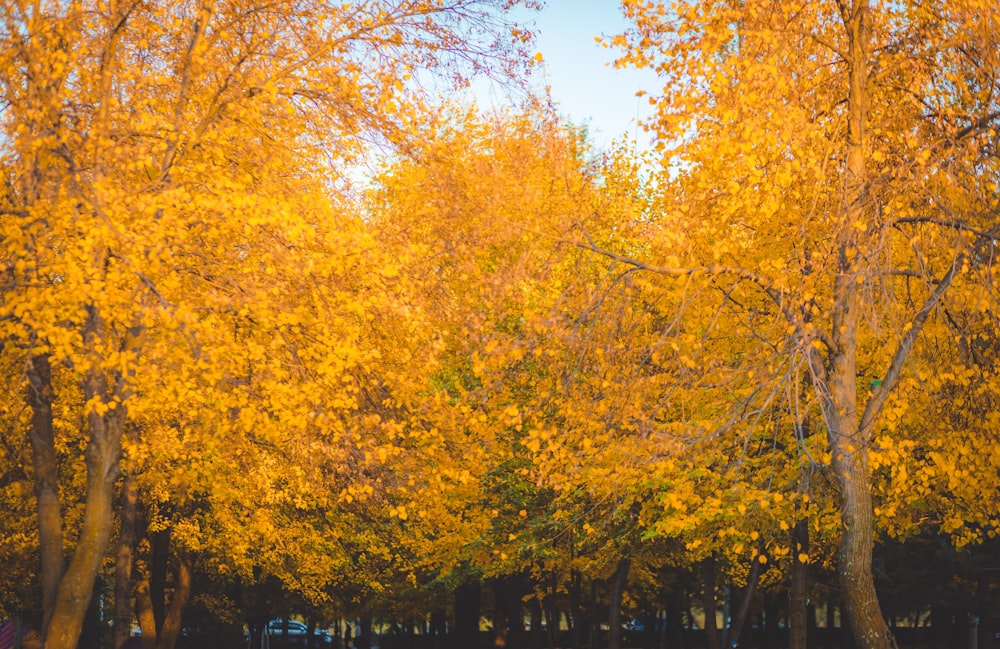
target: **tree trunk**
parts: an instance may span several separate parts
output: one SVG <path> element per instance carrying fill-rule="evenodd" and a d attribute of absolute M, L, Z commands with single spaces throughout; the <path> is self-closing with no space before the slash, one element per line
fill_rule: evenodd
<path fill-rule="evenodd" d="M 847 116 L 847 139 L 844 212 L 837 229 L 838 273 L 833 286 L 832 337 L 834 348 L 830 351 L 829 396 L 823 398 L 834 472 L 840 488 L 840 508 L 843 527 L 838 557 L 838 569 L 847 618 L 855 643 L 859 649 L 891 649 L 895 643 L 884 620 L 875 591 L 872 571 L 873 521 L 868 455 L 871 432 L 869 412 L 864 413 L 868 423 L 863 430 L 858 408 L 857 348 L 860 301 L 858 278 L 863 276 L 861 232 L 866 229 L 872 217 L 868 203 L 865 141 L 869 103 L 868 84 L 869 8 L 866 0 L 856 0 L 843 14 L 849 45 L 847 65 L 849 77 Z M 898 370 L 897 358 L 890 369 Z M 887 381 L 882 390 L 889 389 L 891 381 Z M 878 404 L 870 403 L 877 411 Z"/>
<path fill-rule="evenodd" d="M 371 649 L 372 645 L 372 619 L 370 615 L 367 614 L 362 616 L 359 623 L 360 629 L 359 628 L 360 633 L 358 639 L 358 649 Z"/>
<path fill-rule="evenodd" d="M 728 636 L 729 646 L 735 647 L 739 645 L 744 626 L 749 612 L 759 579 L 765 565 L 761 561 L 764 549 L 763 540 L 758 545 L 758 553 L 753 558 L 749 571 L 746 588 L 742 594 L 741 600 L 729 628 Z"/>
<path fill-rule="evenodd" d="M 431 614 L 430 623 L 431 645 L 432 649 L 445 649 L 446 637 L 446 613 L 443 609 L 437 608 Z"/>
<path fill-rule="evenodd" d="M 509 604 L 508 589 L 509 585 L 504 577 L 498 577 L 493 581 L 494 603 L 493 628 L 494 634 L 493 645 L 496 647 L 506 647 L 508 644 L 508 638 L 509 630 L 508 626 L 511 615 L 508 609 Z"/>
<path fill-rule="evenodd" d="M 170 551 L 170 528 L 157 531 L 151 534 L 147 534 L 151 549 L 151 557 L 148 564 L 149 574 L 149 585 L 153 614 L 157 628 L 161 629 L 165 622 L 167 607 L 166 593 L 167 589 L 168 562 Z"/>
<path fill-rule="evenodd" d="M 790 626 L 789 649 L 807 649 L 807 606 L 808 584 L 808 561 L 800 561 L 800 555 L 808 555 L 809 548 L 808 527 L 808 519 L 800 519 L 795 524 L 792 537 L 791 580 L 789 596 L 789 620 Z"/>
<path fill-rule="evenodd" d="M 156 649 L 159 625 L 154 613 L 153 597 L 150 582 L 150 563 L 152 559 L 148 552 L 142 552 L 135 564 L 135 607 L 145 649 Z M 145 512 L 137 512 L 137 535 L 142 538 L 147 538 Z"/>
<path fill-rule="evenodd" d="M 583 609 L 582 598 L 582 577 L 578 571 L 574 570 L 571 575 L 570 595 L 572 616 L 572 645 L 573 649 L 582 649 L 583 645 L 583 634 L 586 626 L 585 621 L 586 615 Z"/>
<path fill-rule="evenodd" d="M 630 565 L 630 559 L 622 558 L 619 562 L 615 571 L 611 577 L 609 584 L 609 649 L 621 649 L 622 643 L 621 605 Z"/>
<path fill-rule="evenodd" d="M 716 597 L 716 574 L 715 557 L 712 555 L 703 560 L 701 566 L 703 586 L 703 593 L 704 627 L 707 649 L 722 649 L 722 641 L 716 617 L 717 610 Z"/>
<path fill-rule="evenodd" d="M 169 606 L 165 608 L 163 620 L 156 641 L 156 649 L 173 649 L 181 631 L 184 608 L 190 596 L 192 573 L 190 559 L 184 555 L 178 558 L 177 575 Z"/>
<path fill-rule="evenodd" d="M 83 524 L 70 563 L 60 581 L 45 643 L 45 649 L 76 649 L 82 625 L 92 594 L 96 578 L 111 536 L 114 520 L 113 504 L 121 454 L 121 445 L 125 416 L 125 406 L 120 405 L 102 412 L 93 407 L 88 414 L 89 437 L 86 449 L 87 483 Z M 84 382 L 84 395 L 88 403 L 105 404 L 114 403 L 104 376 L 99 369 L 91 369 Z M 99 319 L 92 313 L 89 336 L 100 329 Z"/>
<path fill-rule="evenodd" d="M 130 635 L 132 615 L 132 575 L 136 517 L 136 502 L 137 498 L 135 480 L 132 471 L 127 471 L 122 480 L 120 497 L 121 507 L 118 546 L 115 567 L 115 590 L 114 647 L 119 649 Z"/>
<path fill-rule="evenodd" d="M 684 649 L 684 637 L 682 603 L 678 594 L 671 594 L 668 599 L 665 614 L 663 633 L 663 637 L 659 645 L 661 647 L 670 647 L 678 649 Z"/>
<path fill-rule="evenodd" d="M 557 604 L 557 581 L 555 575 L 553 575 L 550 582 L 549 591 L 545 599 L 544 605 L 547 624 L 546 628 L 548 641 L 547 646 L 550 649 L 556 649 L 560 627 L 560 618 L 561 614 Z"/>
<path fill-rule="evenodd" d="M 479 623 L 481 600 L 481 585 L 477 582 L 469 582 L 458 587 L 454 593 L 455 623 L 452 641 L 450 645 L 452 649 L 477 649 L 479 645 Z"/>
<path fill-rule="evenodd" d="M 52 405 L 54 395 L 51 380 L 51 369 L 48 354 L 32 355 L 27 366 L 27 376 L 28 380 L 27 401 L 32 410 L 32 423 L 29 435 L 33 453 L 34 483 L 39 524 L 43 615 L 42 636 L 44 640 L 50 627 L 58 588 L 65 566 L 63 543 L 63 530 L 58 483 L 58 468 L 54 440 Z"/>
<path fill-rule="evenodd" d="M 507 619 L 507 648 L 512 649 L 522 649 L 525 645 L 525 633 L 523 619 L 522 601 L 524 592 L 524 576 L 520 574 L 508 575 L 504 580 L 506 584 L 505 592 L 507 600 L 504 608 Z"/>
<path fill-rule="evenodd" d="M 545 636 L 542 626 L 543 614 L 543 609 L 541 601 L 536 595 L 530 601 L 530 634 L 528 646 L 532 649 L 543 649 Z"/>

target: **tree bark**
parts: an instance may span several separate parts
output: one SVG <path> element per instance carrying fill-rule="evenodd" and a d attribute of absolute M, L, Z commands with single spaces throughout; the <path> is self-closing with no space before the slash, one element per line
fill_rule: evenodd
<path fill-rule="evenodd" d="M 758 553 L 754 557 L 748 575 L 747 584 L 742 594 L 739 605 L 731 621 L 728 632 L 729 645 L 734 647 L 739 645 L 742 633 L 752 602 L 760 576 L 764 568 L 761 558 L 763 557 L 764 545 L 762 541 L 758 544 Z"/>
<path fill-rule="evenodd" d="M 191 563 L 189 557 L 181 555 L 178 559 L 177 575 L 169 606 L 165 608 L 164 617 L 156 641 L 156 649 L 173 649 L 181 632 L 184 608 L 190 596 L 192 576 Z"/>
<path fill-rule="evenodd" d="M 570 596 L 572 619 L 572 645 L 573 649 L 582 649 L 583 643 L 583 635 L 586 617 L 582 602 L 582 578 L 579 571 L 574 570 L 571 575 Z"/>
<path fill-rule="evenodd" d="M 44 353 L 29 358 L 26 372 L 28 380 L 27 401 L 32 410 L 31 428 L 29 435 L 33 453 L 34 485 L 38 514 L 42 585 L 42 605 L 43 609 L 42 638 L 46 638 L 55 606 L 57 590 L 65 568 L 63 544 L 63 527 L 58 485 L 58 467 L 54 441 L 52 406 L 54 397 L 49 356 Z"/>
<path fill-rule="evenodd" d="M 113 504 L 121 454 L 121 445 L 125 416 L 125 407 L 116 401 L 99 366 L 96 362 L 84 380 L 84 396 L 87 403 L 98 404 L 109 409 L 102 411 L 92 406 L 87 417 L 89 436 L 86 449 L 87 483 L 83 523 L 71 560 L 59 583 L 49 628 L 45 638 L 45 649 L 75 649 L 100 566 L 109 542 L 114 522 Z M 90 345 L 101 332 L 101 320 L 92 309 L 87 325 L 87 340 Z"/>
<path fill-rule="evenodd" d="M 809 548 L 808 519 L 800 519 L 795 524 L 792 536 L 792 552 L 791 581 L 789 595 L 789 620 L 790 626 L 789 649 L 807 649 L 807 625 L 808 563 L 800 560 L 799 556 L 803 554 L 807 555 Z"/>
<path fill-rule="evenodd" d="M 481 602 L 481 587 L 479 582 L 469 582 L 458 587 L 454 594 L 455 624 L 450 645 L 452 649 L 463 649 L 468 648 L 475 649 L 479 647 L 479 622 Z"/>
<path fill-rule="evenodd" d="M 153 611 L 153 606 L 150 588 L 148 569 L 143 561 L 138 566 L 138 576 L 136 580 L 136 612 L 142 634 L 144 649 L 156 649 L 158 626 Z"/>
<path fill-rule="evenodd" d="M 360 625 L 358 640 L 358 649 L 371 649 L 372 645 L 372 627 L 373 621 L 370 615 L 366 614 L 361 617 L 359 627 Z"/>
<path fill-rule="evenodd" d="M 714 555 L 703 560 L 701 567 L 703 586 L 704 629 L 706 637 L 706 649 L 722 649 L 722 641 L 716 617 L 717 612 L 716 595 L 716 564 Z"/>
<path fill-rule="evenodd" d="M 829 394 L 823 400 L 833 467 L 840 490 L 842 533 L 838 556 L 838 569 L 848 622 L 856 645 L 861 649 L 892 649 L 895 644 L 883 617 L 875 591 L 872 571 L 873 521 L 868 455 L 871 429 L 861 427 L 858 405 L 857 349 L 860 302 L 858 279 L 861 275 L 862 242 L 857 224 L 869 224 L 865 143 L 869 103 L 868 85 L 869 7 L 866 0 L 857 0 L 848 7 L 844 2 L 842 13 L 849 41 L 848 74 L 847 140 L 844 212 L 837 230 L 838 274 L 834 283 L 834 307 L 832 313 L 832 338 L 835 346 L 830 352 L 830 370 L 827 383 Z"/>
<path fill-rule="evenodd" d="M 157 629 L 161 629 L 165 622 L 167 607 L 167 600 L 166 596 L 168 575 L 168 563 L 170 552 L 170 529 L 166 528 L 147 535 L 150 544 L 151 552 L 150 560 L 147 565 L 149 570 L 149 589 L 153 615 Z"/>
<path fill-rule="evenodd" d="M 516 574 L 505 577 L 506 587 L 505 591 L 507 599 L 504 609 L 507 617 L 507 648 L 512 649 L 522 649 L 525 645 L 525 631 L 523 621 L 522 599 L 525 591 L 524 575 L 520 574 Z"/>
<path fill-rule="evenodd" d="M 118 545 L 115 567 L 115 589 L 114 648 L 119 649 L 130 635 L 132 615 L 132 580 L 133 558 L 135 540 L 136 506 L 137 496 L 134 475 L 128 470 L 123 477 L 120 495 L 121 506 Z"/>
<path fill-rule="evenodd" d="M 621 605 L 631 561 L 627 558 L 621 558 L 609 582 L 609 649 L 621 649 L 622 643 Z"/>
<path fill-rule="evenodd" d="M 539 598 L 536 596 L 530 600 L 530 616 L 531 624 L 529 641 L 528 646 L 532 649 L 543 649 L 545 636 L 542 628 L 543 612 L 542 604 Z"/>

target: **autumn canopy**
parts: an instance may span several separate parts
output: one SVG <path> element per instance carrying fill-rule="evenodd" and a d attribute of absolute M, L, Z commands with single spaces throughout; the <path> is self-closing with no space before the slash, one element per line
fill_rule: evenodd
<path fill-rule="evenodd" d="M 785 646 L 803 649 L 828 641 L 862 649 L 939 644 L 978 633 L 979 647 L 992 647 L 1000 589 L 1000 269 L 1000 2 L 869 2 L 865 0 L 621 2 L 629 30 L 603 38 L 621 66 L 655 69 L 659 86 L 647 88 L 655 150 L 643 153 L 621 142 L 599 151 L 528 81 L 537 71 L 530 28 L 517 21 L 540 7 L 532 0 L 100 0 L 10 0 L 0 6 L 0 620 L 13 619 L 47 649 L 118 648 L 138 625 L 146 649 L 171 649 L 198 633 L 222 646 L 259 646 L 269 619 L 300 618 L 312 629 L 357 624 L 359 646 L 411 646 L 415 627 L 437 647 L 477 648 L 481 615 L 507 647 Z M 450 96 L 484 74 L 511 91 L 515 104 L 489 113 Z"/>

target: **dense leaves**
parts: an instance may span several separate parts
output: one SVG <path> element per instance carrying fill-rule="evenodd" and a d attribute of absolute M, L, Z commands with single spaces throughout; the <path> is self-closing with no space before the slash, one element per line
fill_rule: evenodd
<path fill-rule="evenodd" d="M 133 606 L 150 649 L 170 649 L 187 603 L 217 612 L 239 609 L 251 635 L 279 611 L 321 622 L 386 614 L 398 619 L 465 608 L 445 596 L 491 585 L 496 631 L 519 644 L 522 602 L 553 637 L 564 611 L 577 647 L 589 643 L 595 608 L 664 611 L 670 627 L 695 592 L 712 628 L 717 582 L 742 595 L 724 632 L 737 642 L 757 593 L 790 590 L 788 617 L 805 643 L 807 572 L 822 580 L 811 592 L 826 601 L 835 571 L 857 646 L 892 647 L 886 619 L 931 605 L 902 595 L 908 568 L 872 551 L 899 546 L 954 567 L 956 589 L 974 582 L 980 611 L 990 603 L 989 555 L 1000 525 L 997 344 L 998 69 L 995 3 L 847 3 L 623 2 L 632 29 L 609 40 L 624 65 L 656 68 L 664 85 L 653 89 L 655 154 L 618 146 L 597 152 L 540 97 L 498 114 L 433 98 L 426 90 L 486 73 L 516 85 L 532 67 L 529 32 L 508 21 L 513 3 L 485 0 L 296 2 L 11 3 L 3 8 L 0 262 L 2 562 L 0 617 L 17 614 L 38 625 L 47 648 L 75 647 L 92 594 L 117 563 L 118 642 L 127 634 Z M 892 564 L 887 593 L 888 613 L 875 592 L 877 571 Z"/>

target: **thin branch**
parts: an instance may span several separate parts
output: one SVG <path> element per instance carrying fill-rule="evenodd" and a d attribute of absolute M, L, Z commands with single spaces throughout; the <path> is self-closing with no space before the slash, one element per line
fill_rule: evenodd
<path fill-rule="evenodd" d="M 890 225 L 894 227 L 901 224 L 918 224 L 922 223 L 936 225 L 974 234 L 978 237 L 991 240 L 998 238 L 998 232 L 993 232 L 980 230 L 970 227 L 961 221 L 936 218 L 932 217 L 905 217 L 894 220 Z"/>
<path fill-rule="evenodd" d="M 859 426 L 863 436 L 867 439 L 875 419 L 880 413 L 891 391 L 897 383 L 905 363 L 920 331 L 931 311 L 938 305 L 950 286 L 957 271 L 966 257 L 962 253 L 954 258 L 952 265 L 925 301 L 923 305 L 913 318 L 903 336 L 881 383 L 875 387 L 865 407 Z"/>

